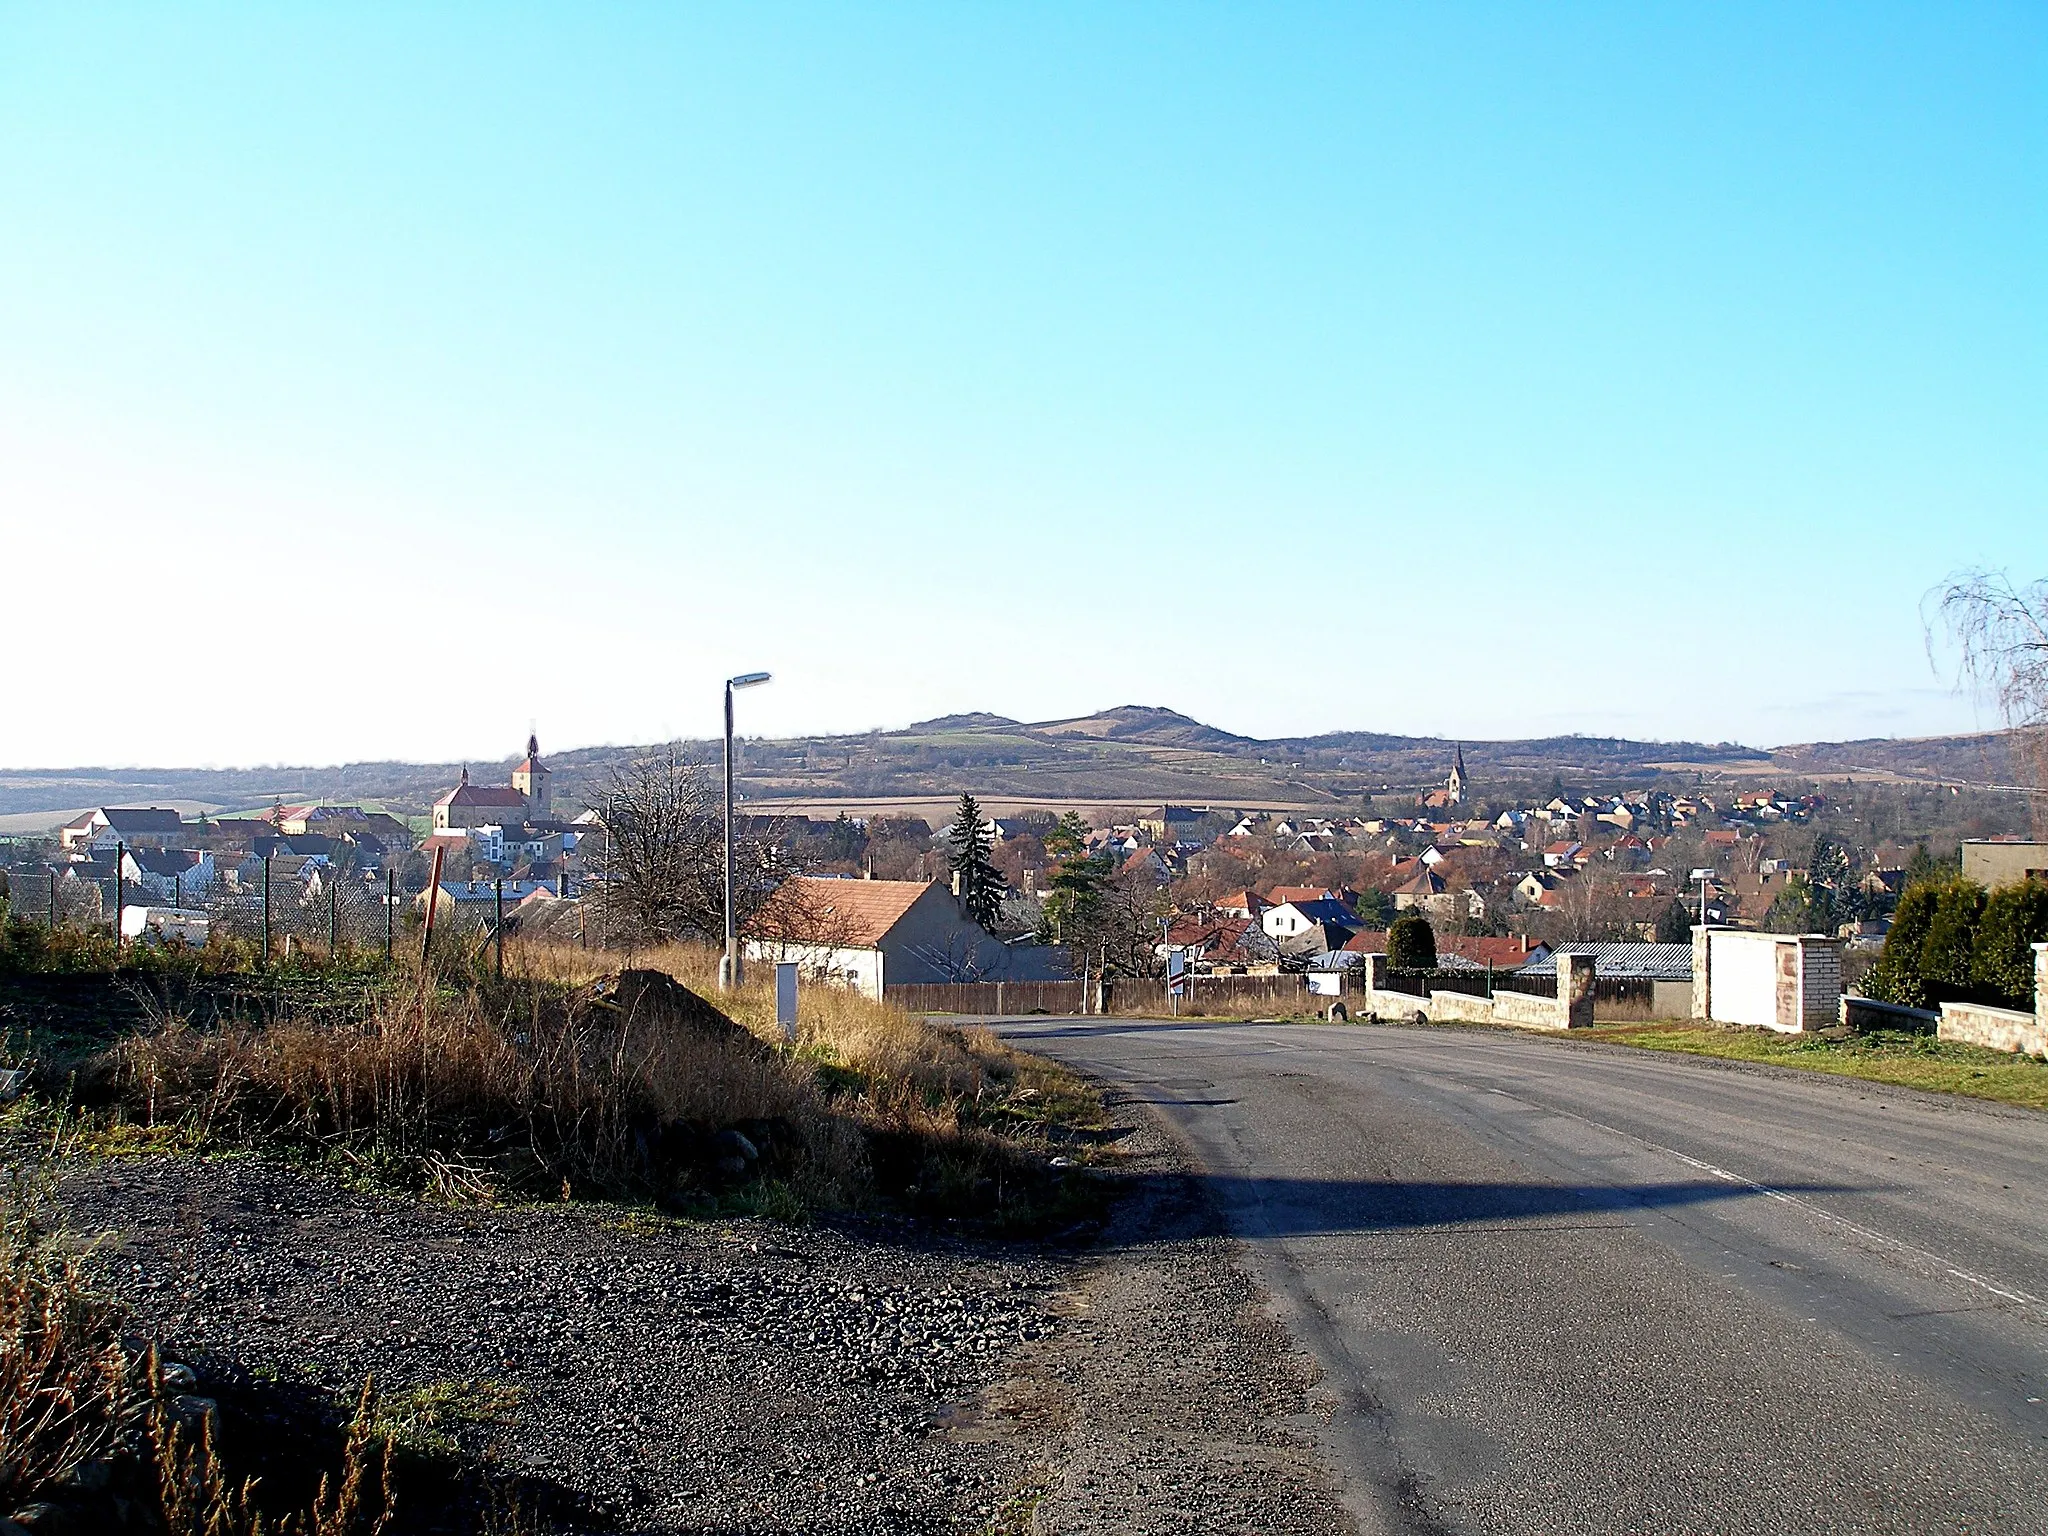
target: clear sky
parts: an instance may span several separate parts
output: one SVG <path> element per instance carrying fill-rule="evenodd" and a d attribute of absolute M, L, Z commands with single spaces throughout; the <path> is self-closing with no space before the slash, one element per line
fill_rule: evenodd
<path fill-rule="evenodd" d="M 1480 738 L 1569 731 L 1774 743 L 1990 725 L 1928 664 L 1920 598 L 1958 566 L 2048 575 L 2048 6 L 1426 5 L 179 5 L 0 5 L 0 572 L 8 661 L 0 698 L 0 765 L 244 763 L 505 756 L 537 721 L 547 747 L 712 733 L 724 674 L 774 669 L 741 712 L 749 734 L 861 729 L 971 708 L 1041 719 L 1127 702 L 1169 705 L 1246 734 L 1356 728 Z"/>

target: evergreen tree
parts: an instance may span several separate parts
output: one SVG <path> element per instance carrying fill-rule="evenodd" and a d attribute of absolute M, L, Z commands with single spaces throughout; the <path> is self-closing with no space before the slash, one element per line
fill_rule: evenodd
<path fill-rule="evenodd" d="M 1932 882 L 1909 884 L 1898 904 L 1882 950 L 1865 983 L 1865 991 L 1873 998 L 1908 1007 L 1927 1007 L 1927 995 L 1920 973 L 1920 960 L 1938 901 L 1938 888 Z"/>
<path fill-rule="evenodd" d="M 1959 867 L 1939 859 L 1930 852 L 1926 841 L 1920 841 L 1905 866 L 1904 887 L 1910 887 L 1939 881 Z"/>
<path fill-rule="evenodd" d="M 1427 918 L 1412 912 L 1394 920 L 1388 931 L 1387 955 L 1390 967 L 1400 969 L 1435 969 L 1438 959 L 1434 932 Z"/>
<path fill-rule="evenodd" d="M 1369 887 L 1360 893 L 1355 909 L 1360 919 L 1369 925 L 1385 929 L 1393 921 L 1396 912 L 1392 898 L 1384 892 L 1374 887 Z"/>
<path fill-rule="evenodd" d="M 1089 856 L 1086 850 L 1090 826 L 1078 813 L 1068 810 L 1041 840 L 1048 856 L 1054 861 L 1050 870 L 1039 935 L 1042 942 L 1084 943 L 1102 909 L 1104 889 L 1114 869 L 1107 855 Z"/>
<path fill-rule="evenodd" d="M 1692 913 L 1683 901 L 1674 898 L 1659 916 L 1655 930 L 1655 941 L 1661 943 L 1690 943 L 1693 922 Z"/>
<path fill-rule="evenodd" d="M 2034 943 L 2048 941 L 2048 883 L 2034 877 L 1991 891 L 1975 933 L 1971 963 L 1971 980 L 1985 1000 L 2016 1009 L 2029 1009 L 2034 1006 L 2035 974 Z"/>
<path fill-rule="evenodd" d="M 979 806 L 971 794 L 963 793 L 949 834 L 950 848 L 949 860 L 957 892 L 967 916 L 990 931 L 998 920 L 1007 888 L 1004 880 L 990 859 L 995 840 L 993 826 L 982 817 Z"/>
<path fill-rule="evenodd" d="M 1936 905 L 1921 952 L 1920 976 L 1937 1002 L 1944 997 L 1959 1000 L 1966 998 L 1972 986 L 1971 966 L 1986 899 L 1985 889 L 1956 875 L 1935 885 Z"/>

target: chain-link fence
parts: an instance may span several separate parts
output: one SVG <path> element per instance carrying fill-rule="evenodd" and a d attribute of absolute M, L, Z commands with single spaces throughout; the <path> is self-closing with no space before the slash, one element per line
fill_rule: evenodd
<path fill-rule="evenodd" d="M 111 922 L 112 903 L 99 882 L 89 879 L 66 878 L 43 873 L 16 874 L 8 876 L 9 911 L 15 919 L 53 927 L 66 926 L 77 927 L 108 926 Z"/>
<path fill-rule="evenodd" d="M 118 909 L 170 907 L 206 915 L 208 932 L 265 949 L 274 956 L 304 949 L 320 953 L 381 951 L 403 939 L 405 900 L 392 882 L 323 870 L 311 877 L 258 876 L 247 882 L 217 881 L 199 890 L 158 881 L 137 882 L 37 872 L 15 872 L 8 876 L 9 908 L 14 919 L 52 927 L 114 929 Z"/>

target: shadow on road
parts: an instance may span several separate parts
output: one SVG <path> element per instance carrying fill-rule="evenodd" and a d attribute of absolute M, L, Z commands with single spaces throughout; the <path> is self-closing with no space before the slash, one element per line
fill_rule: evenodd
<path fill-rule="evenodd" d="M 1643 1211 L 1696 1207 L 1757 1197 L 1759 1191 L 1722 1181 L 1687 1181 L 1616 1186 L 1385 1180 L 1352 1180 L 1214 1175 L 1174 1175 L 1164 1180 L 1190 1189 L 1216 1210 L 1230 1229 L 1249 1236 L 1293 1236 L 1380 1231 L 1438 1231 L 1445 1234 L 1619 1225 L 1585 1219 Z M 1864 1192 L 1845 1185 L 1788 1185 L 1790 1194 L 1843 1194 Z M 1134 1184 L 1160 1182 L 1141 1178 Z"/>

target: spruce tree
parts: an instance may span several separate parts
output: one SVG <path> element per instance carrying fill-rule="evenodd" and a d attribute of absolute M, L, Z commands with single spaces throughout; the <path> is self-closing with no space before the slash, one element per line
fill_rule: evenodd
<path fill-rule="evenodd" d="M 950 846 L 949 860 L 957 892 L 966 915 L 990 931 L 998 919 L 1006 891 L 1006 883 L 989 858 L 995 842 L 993 827 L 983 817 L 973 795 L 963 792 L 949 836 Z"/>

